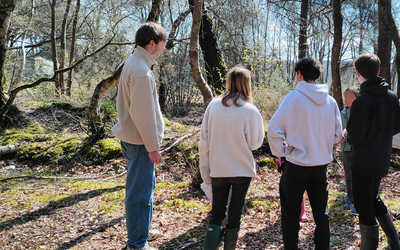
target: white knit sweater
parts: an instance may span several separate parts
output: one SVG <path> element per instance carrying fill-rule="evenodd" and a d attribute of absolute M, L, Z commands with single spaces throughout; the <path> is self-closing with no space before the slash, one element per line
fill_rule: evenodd
<path fill-rule="evenodd" d="M 240 107 L 234 106 L 232 99 L 228 100 L 229 107 L 223 106 L 222 100 L 219 98 L 213 100 L 208 106 L 204 116 L 202 125 L 199 150 L 200 158 L 200 170 L 203 181 L 207 184 L 211 184 L 211 177 L 252 177 L 256 175 L 255 162 L 251 151 L 259 148 L 262 144 L 265 135 L 262 117 L 257 108 L 253 105 L 240 99 L 237 102 L 244 105 Z"/>

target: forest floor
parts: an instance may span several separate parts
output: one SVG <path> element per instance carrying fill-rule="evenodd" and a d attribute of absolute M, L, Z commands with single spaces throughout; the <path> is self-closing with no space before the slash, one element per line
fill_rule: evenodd
<path fill-rule="evenodd" d="M 125 162 L 124 158 L 112 159 L 100 165 L 88 165 L 78 157 L 62 164 L 33 164 L 29 162 L 3 157 L 0 161 L 0 199 L 0 249 L 126 249 L 126 226 L 124 214 L 125 180 L 124 170 Z M 197 167 L 177 158 L 179 145 L 163 153 L 164 163 L 156 165 L 157 186 L 154 197 L 153 227 L 161 231 L 162 236 L 148 244 L 159 249 L 202 249 L 205 234 L 211 208 L 211 203 L 201 190 L 191 184 L 192 177 L 195 173 Z M 279 174 L 276 169 L 265 166 L 257 169 L 258 175 L 252 181 L 246 199 L 237 249 L 282 249 L 279 192 Z M 346 200 L 344 180 L 344 172 L 340 164 L 339 152 L 335 151 L 338 163 L 329 164 L 329 206 L 331 222 L 331 249 L 359 249 L 360 239 L 358 217 L 342 207 Z M 390 168 L 390 174 L 382 180 L 380 194 L 389 209 L 397 229 L 400 230 L 400 172 Z M 301 223 L 299 235 L 299 249 L 314 249 L 313 234 L 315 226 L 309 202 L 306 197 L 306 210 L 309 220 Z M 201 120 L 201 112 L 193 111 L 189 117 L 170 120 L 176 122 L 191 124 L 183 126 L 188 136 L 181 142 L 189 145 L 197 145 L 199 124 Z M 54 112 L 49 114 L 37 116 L 37 121 L 52 127 L 60 118 Z M 168 139 L 164 149 L 183 136 L 168 126 L 165 135 Z M 256 151 L 254 156 L 257 161 L 268 156 L 265 152 Z M 386 239 L 381 229 L 379 249 L 383 249 L 386 243 Z M 77 126 L 71 126 L 67 133 L 79 133 Z M 35 176 L 35 178 L 21 177 L 21 175 Z M 17 177 L 6 180 L 7 177 Z"/>

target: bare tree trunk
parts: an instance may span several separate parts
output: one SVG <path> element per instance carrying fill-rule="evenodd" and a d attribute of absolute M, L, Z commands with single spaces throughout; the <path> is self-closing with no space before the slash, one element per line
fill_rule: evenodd
<path fill-rule="evenodd" d="M 334 38 L 332 52 L 332 61 L 331 65 L 332 75 L 332 91 L 333 97 L 336 101 L 339 108 L 341 111 L 343 108 L 343 104 L 341 87 L 340 70 L 341 57 L 340 56 L 341 51 L 342 35 L 342 30 L 343 18 L 341 12 L 341 0 L 332 0 L 332 5 L 334 28 Z"/>
<path fill-rule="evenodd" d="M 387 83 L 391 86 L 390 71 L 391 47 L 392 38 L 391 25 L 391 20 L 390 22 L 391 14 L 391 0 L 378 0 L 378 16 L 379 24 L 378 47 L 378 52 L 377 54 L 381 61 L 380 76 L 384 77 Z"/>
<path fill-rule="evenodd" d="M 196 84 L 203 96 L 204 105 L 206 109 L 208 105 L 212 100 L 212 93 L 210 88 L 205 81 L 202 75 L 200 70 L 199 59 L 199 31 L 201 22 L 202 14 L 202 0 L 195 0 L 193 10 L 193 21 L 190 39 L 190 44 L 189 55 L 190 59 L 191 73 L 196 83 Z"/>
<path fill-rule="evenodd" d="M 397 74 L 397 93 L 399 93 L 400 89 L 400 37 L 399 30 L 394 17 L 392 13 L 391 17 L 392 35 L 392 39 L 396 48 L 395 65 L 396 70 Z"/>
<path fill-rule="evenodd" d="M 101 126 L 100 115 L 100 109 L 102 98 L 107 90 L 112 86 L 118 83 L 120 78 L 121 71 L 124 65 L 123 63 L 112 75 L 105 79 L 100 82 L 96 87 L 93 93 L 91 101 L 89 108 L 88 114 L 90 125 L 90 130 L 93 136 L 97 136 L 101 138 L 105 134 L 104 127 Z"/>
<path fill-rule="evenodd" d="M 298 59 L 300 59 L 306 56 L 307 54 L 307 33 L 308 13 L 308 0 L 302 0 L 301 8 L 301 12 L 300 19 L 301 17 L 300 24 L 299 44 L 299 50 Z"/>
<path fill-rule="evenodd" d="M 69 66 L 72 65 L 72 64 L 74 60 L 75 46 L 76 42 L 76 35 L 77 23 L 79 14 L 80 6 L 80 0 L 77 0 L 76 3 L 75 11 L 73 19 L 72 35 L 71 44 L 70 54 L 69 61 Z M 71 96 L 72 76 L 72 71 L 69 71 L 68 73 L 67 84 L 66 83 L 67 87 L 66 92 L 67 96 Z"/>
<path fill-rule="evenodd" d="M 163 0 L 152 0 L 152 7 L 147 20 L 148 21 L 154 22 L 158 22 L 159 18 L 159 10 Z"/>
<path fill-rule="evenodd" d="M 25 47 L 25 42 L 27 30 L 26 29 L 23 33 L 22 37 L 21 48 L 21 60 L 19 69 L 17 75 L 17 77 L 14 82 L 10 83 L 10 86 L 8 90 L 8 95 L 10 95 L 11 91 L 16 87 L 22 78 L 23 73 L 25 66 L 26 53 L 25 50 L 24 45 Z"/>
<path fill-rule="evenodd" d="M 11 83 L 8 91 L 8 95 L 10 95 L 12 90 L 16 87 L 21 80 L 25 68 L 26 54 L 25 47 L 25 43 L 27 31 L 26 29 L 23 33 L 22 37 L 21 48 L 21 61 L 19 69 L 16 80 L 12 83 Z M 30 22 L 29 20 L 29 25 L 28 27 L 32 26 L 31 25 L 34 13 L 34 7 L 35 9 L 34 2 L 35 1 L 32 1 L 31 11 Z"/>
<path fill-rule="evenodd" d="M 60 48 L 60 69 L 64 68 L 65 66 L 65 62 L 66 44 L 66 32 L 67 20 L 69 12 L 71 1 L 72 0 L 68 0 L 62 23 L 61 37 Z M 65 87 L 64 84 L 64 73 L 61 73 L 59 76 L 59 83 L 61 94 L 64 94 Z"/>
<path fill-rule="evenodd" d="M 56 27 L 55 12 L 56 0 L 48 0 L 50 5 L 51 11 L 51 48 L 52 54 L 53 70 L 55 73 L 58 69 L 57 53 L 56 44 Z M 57 74 L 55 80 L 56 93 L 59 94 L 60 94 L 59 76 Z"/>
<path fill-rule="evenodd" d="M 219 47 L 218 41 L 214 34 L 213 29 L 213 25 L 211 16 L 205 12 L 202 12 L 202 20 L 200 26 L 199 40 L 200 46 L 202 50 L 205 63 L 205 67 L 207 74 L 207 82 L 209 86 L 211 86 L 212 90 L 219 94 L 223 93 L 225 83 L 224 79 L 226 74 L 227 68 L 222 52 Z M 189 0 L 189 6 L 193 13 L 193 0 Z"/>
<path fill-rule="evenodd" d="M 7 34 L 9 26 L 11 15 L 15 7 L 15 0 L 1 0 L 0 3 L 0 107 L 4 105 L 6 101 L 6 99 L 4 93 L 5 76 L 4 75 L 4 67 L 7 49 L 7 40 L 8 42 Z"/>

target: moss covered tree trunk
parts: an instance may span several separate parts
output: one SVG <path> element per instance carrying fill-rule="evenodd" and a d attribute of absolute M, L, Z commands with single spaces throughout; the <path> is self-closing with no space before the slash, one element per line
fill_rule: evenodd
<path fill-rule="evenodd" d="M 205 63 L 205 67 L 207 74 L 207 83 L 213 90 L 217 94 L 221 94 L 225 87 L 225 79 L 227 68 L 223 55 L 219 47 L 218 41 L 213 31 L 213 25 L 211 16 L 204 11 L 202 14 L 202 20 L 200 28 L 199 39 L 200 46 L 202 50 Z M 193 15 L 194 0 L 189 0 L 189 4 Z"/>
<path fill-rule="evenodd" d="M 4 72 L 4 67 L 7 49 L 7 33 L 9 26 L 11 15 L 15 7 L 15 0 L 1 0 L 0 3 L 0 107 L 2 107 L 6 102 L 6 98 L 4 94 L 5 77 Z"/>

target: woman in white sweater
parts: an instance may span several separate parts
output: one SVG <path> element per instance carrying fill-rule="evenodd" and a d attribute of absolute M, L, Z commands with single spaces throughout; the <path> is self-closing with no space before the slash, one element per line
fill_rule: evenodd
<path fill-rule="evenodd" d="M 203 181 L 207 184 L 212 184 L 213 201 L 211 217 L 205 241 L 204 250 L 216 250 L 224 233 L 222 222 L 224 220 L 230 190 L 232 187 L 232 195 L 229 207 L 228 223 L 225 231 L 224 246 L 225 250 L 235 249 L 240 227 L 240 222 L 246 194 L 252 178 L 256 175 L 256 170 L 252 151 L 261 146 L 265 135 L 262 117 L 257 108 L 252 104 L 251 87 L 251 71 L 237 65 L 228 74 L 226 92 L 211 102 L 207 108 L 203 119 L 199 149 L 200 157 L 200 170 Z"/>

